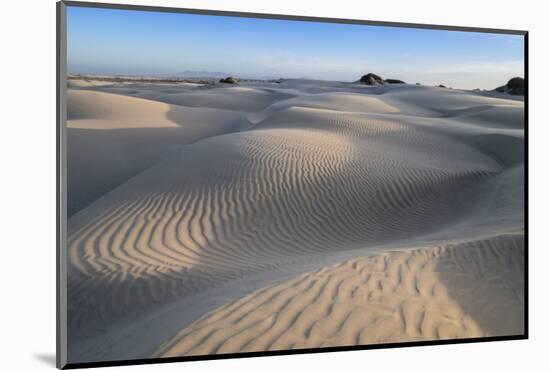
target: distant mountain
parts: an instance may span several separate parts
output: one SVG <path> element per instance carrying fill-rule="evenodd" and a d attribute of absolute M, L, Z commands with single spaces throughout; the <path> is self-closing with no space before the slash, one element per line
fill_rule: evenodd
<path fill-rule="evenodd" d="M 248 80 L 272 80 L 280 78 L 281 76 L 270 75 L 260 76 L 256 76 L 252 75 L 222 72 L 200 71 L 195 71 L 187 70 L 182 72 L 170 75 L 170 77 L 187 78 L 217 78 L 215 79 L 231 77 Z"/>
<path fill-rule="evenodd" d="M 173 76 L 175 77 L 196 78 L 204 77 L 211 78 L 224 78 L 230 75 L 230 74 L 223 72 L 200 71 L 193 71 L 187 70 L 182 72 L 174 74 Z"/>

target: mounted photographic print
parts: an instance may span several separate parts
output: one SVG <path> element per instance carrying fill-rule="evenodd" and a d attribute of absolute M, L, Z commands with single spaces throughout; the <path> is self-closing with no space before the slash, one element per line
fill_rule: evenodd
<path fill-rule="evenodd" d="M 527 338 L 526 150 L 527 146 L 527 32 L 368 21 L 75 2 L 58 2 L 58 368 L 163 362 Z"/>

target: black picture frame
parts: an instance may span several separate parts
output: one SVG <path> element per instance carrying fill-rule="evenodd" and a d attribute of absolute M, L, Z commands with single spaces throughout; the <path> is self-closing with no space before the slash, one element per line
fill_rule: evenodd
<path fill-rule="evenodd" d="M 529 294 L 528 289 L 529 267 L 529 205 L 528 201 L 529 177 L 529 41 L 529 31 L 522 30 L 484 28 L 429 24 L 409 23 L 287 15 L 166 7 L 74 1 L 59 1 L 56 5 L 57 46 L 56 79 L 56 170 L 57 174 L 56 191 L 56 302 L 56 367 L 62 369 L 68 369 L 181 362 L 300 354 L 410 347 L 520 340 L 529 339 Z M 66 10 L 67 6 L 78 7 L 129 10 L 158 12 L 215 15 L 238 17 L 287 20 L 409 28 L 515 35 L 524 36 L 524 73 L 525 85 L 524 108 L 524 190 L 524 244 L 525 248 L 524 285 L 525 298 L 524 303 L 524 333 L 519 335 L 501 336 L 376 344 L 300 349 L 234 353 L 164 358 L 151 358 L 75 363 L 67 363 L 67 304 L 66 287 L 67 279 L 66 262 L 66 168 L 66 103 L 67 69 L 66 52 L 67 45 Z"/>

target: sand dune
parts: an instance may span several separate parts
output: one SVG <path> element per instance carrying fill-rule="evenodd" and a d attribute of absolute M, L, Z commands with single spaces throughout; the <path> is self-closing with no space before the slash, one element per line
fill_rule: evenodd
<path fill-rule="evenodd" d="M 69 79 L 67 83 L 67 87 L 70 88 L 87 88 L 94 87 L 113 86 L 113 82 L 95 80 L 73 79 Z"/>
<path fill-rule="evenodd" d="M 159 102 L 95 91 L 69 90 L 68 97 L 68 150 L 70 159 L 68 165 L 68 213 L 71 215 L 130 178 L 154 164 L 179 147 L 206 137 L 244 129 L 250 124 L 243 114 L 215 109 L 202 109 L 174 106 Z"/>
<path fill-rule="evenodd" d="M 511 105 L 501 105 L 497 106 L 487 106 L 486 109 L 480 110 L 476 112 L 463 112 L 463 114 L 456 116 L 452 116 L 449 118 L 468 123 L 482 125 L 491 128 L 491 127 L 498 128 L 523 130 L 524 116 L 523 106 Z"/>
<path fill-rule="evenodd" d="M 179 105 L 199 107 L 208 107 L 231 110 L 253 112 L 261 110 L 280 100 L 288 99 L 294 96 L 286 93 L 265 91 L 260 89 L 237 87 L 228 87 L 226 88 L 205 90 L 198 92 L 198 91 L 168 94 L 160 97 L 155 97 L 155 100 L 163 101 L 169 103 Z"/>
<path fill-rule="evenodd" d="M 107 93 L 108 87 L 87 87 L 69 91 L 69 168 L 100 168 L 73 185 L 92 199 L 71 216 L 68 223 L 70 359 L 81 361 L 295 348 L 523 333 L 523 102 L 486 97 L 467 92 L 405 85 L 366 89 L 334 83 L 288 81 L 275 87 L 254 83 L 247 86 L 201 90 L 195 87 L 127 86 L 116 94 Z M 128 168 L 128 172 L 103 188 L 100 184 Z"/>
<path fill-rule="evenodd" d="M 278 101 L 291 98 L 296 95 L 285 91 L 276 91 L 267 87 L 260 88 L 236 86 L 213 88 L 205 87 L 199 84 L 178 84 L 178 86 L 157 84 L 136 84 L 126 83 L 112 86 L 100 86 L 100 88 L 95 90 L 142 98 L 160 102 L 189 107 L 196 107 L 213 108 L 237 111 L 255 112 L 263 109 Z M 79 87 L 96 87 L 92 84 L 85 85 L 81 83 Z"/>
<path fill-rule="evenodd" d="M 472 108 L 478 106 L 495 105 L 514 106 L 523 107 L 523 101 L 508 99 L 488 97 L 461 90 L 445 89 L 434 87 L 421 87 L 418 89 L 410 89 L 388 88 L 384 95 L 390 101 L 396 100 L 403 105 L 428 109 L 438 112 L 444 112 L 450 110 L 461 110 L 467 108 Z"/>
<path fill-rule="evenodd" d="M 158 352 L 162 357 L 202 354 L 248 352 L 295 348 L 313 348 L 348 345 L 475 337 L 521 332 L 523 327 L 523 312 L 517 308 L 523 304 L 522 286 L 523 268 L 523 236 L 507 236 L 458 245 L 385 253 L 372 257 L 359 257 L 311 272 L 277 285 L 263 289 L 222 307 L 188 326 Z M 500 280 L 512 281 L 514 285 L 496 287 L 492 282 Z M 452 296 L 468 306 L 461 307 Z M 504 314 L 505 310 L 514 310 L 514 315 Z M 476 291 L 472 291 L 471 284 L 477 284 Z M 483 319 L 479 325 L 475 319 Z M 479 262 L 471 263 L 473 258 Z"/>

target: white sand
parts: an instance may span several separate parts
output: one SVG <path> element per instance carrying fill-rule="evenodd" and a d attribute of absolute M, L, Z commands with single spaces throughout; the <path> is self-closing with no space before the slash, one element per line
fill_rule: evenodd
<path fill-rule="evenodd" d="M 390 342 L 519 334 L 523 333 L 523 102 L 454 90 L 407 85 L 372 88 L 350 84 L 292 80 L 277 84 L 257 83 L 236 87 L 210 88 L 159 85 L 77 86 L 69 91 L 69 197 L 74 196 L 74 211 L 69 220 L 69 359 L 73 362 Z"/>
<path fill-rule="evenodd" d="M 153 101 L 101 92 L 81 90 L 68 90 L 68 150 L 70 159 L 68 163 L 68 210 L 71 215 L 130 178 L 151 166 L 181 146 L 206 137 L 244 129 L 250 125 L 243 113 L 206 108 L 192 108 L 172 105 Z"/>

